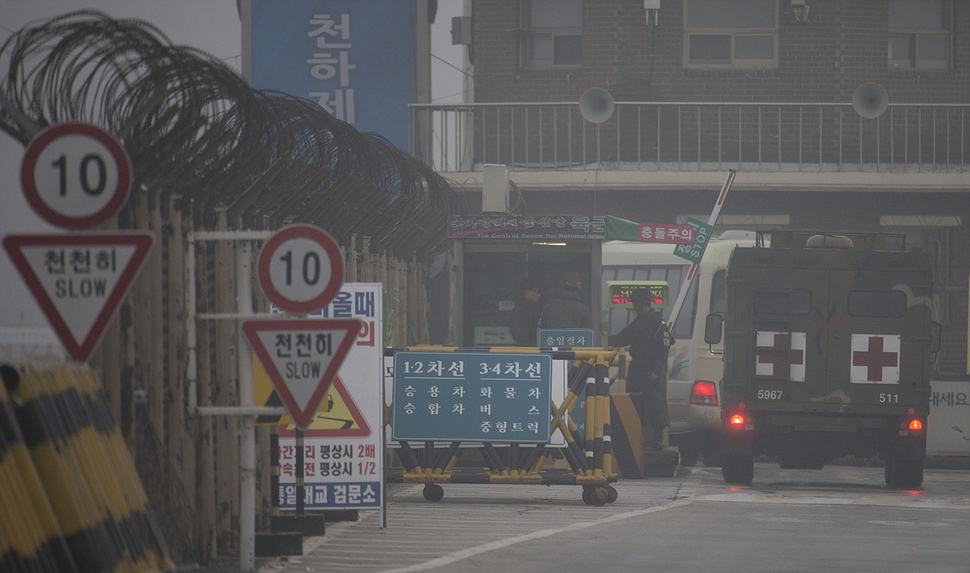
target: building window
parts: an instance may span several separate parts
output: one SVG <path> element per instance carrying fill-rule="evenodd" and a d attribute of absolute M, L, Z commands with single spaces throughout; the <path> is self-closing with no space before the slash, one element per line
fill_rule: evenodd
<path fill-rule="evenodd" d="M 888 22 L 889 26 L 888 55 L 889 67 L 893 69 L 947 69 L 949 65 L 949 57 L 951 36 L 949 28 L 950 24 L 948 0 L 889 0 Z"/>
<path fill-rule="evenodd" d="M 778 38 L 778 4 L 776 0 L 684 0 L 685 39 L 685 67 L 708 69 L 713 68 L 777 68 Z"/>
<path fill-rule="evenodd" d="M 582 0 L 528 0 L 523 3 L 523 18 L 525 25 L 524 65 L 528 67 L 537 68 L 547 68 L 561 66 L 580 66 L 582 59 Z"/>

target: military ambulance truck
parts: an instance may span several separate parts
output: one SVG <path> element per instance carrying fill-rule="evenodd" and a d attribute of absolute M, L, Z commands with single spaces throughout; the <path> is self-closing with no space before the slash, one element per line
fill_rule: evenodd
<path fill-rule="evenodd" d="M 885 481 L 889 487 L 912 489 L 922 485 L 930 391 L 930 368 L 939 344 L 939 326 L 931 321 L 932 277 L 929 258 L 925 252 L 905 250 L 904 237 L 869 234 L 827 234 L 789 231 L 758 232 L 754 248 L 734 248 L 728 266 L 725 316 L 710 314 L 704 331 L 708 343 L 719 343 L 723 325 L 724 371 L 722 383 L 722 475 L 727 484 L 749 484 L 753 481 L 755 455 L 776 456 L 782 468 L 822 469 L 824 462 L 850 455 L 866 458 L 877 455 L 885 461 Z"/>

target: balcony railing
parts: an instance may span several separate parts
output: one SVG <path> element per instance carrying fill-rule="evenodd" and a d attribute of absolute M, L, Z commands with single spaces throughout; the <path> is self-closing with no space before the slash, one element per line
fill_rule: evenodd
<path fill-rule="evenodd" d="M 786 172 L 817 172 L 960 173 L 970 171 L 970 130 L 967 126 L 970 104 L 893 104 L 877 119 L 863 119 L 846 103 L 670 103 L 618 102 L 610 119 L 597 125 L 582 119 L 577 102 L 556 103 L 505 103 L 441 105 L 417 104 L 410 106 L 410 153 L 442 172 L 476 171 L 486 164 L 504 164 L 515 170 L 721 171 L 728 168 Z"/>

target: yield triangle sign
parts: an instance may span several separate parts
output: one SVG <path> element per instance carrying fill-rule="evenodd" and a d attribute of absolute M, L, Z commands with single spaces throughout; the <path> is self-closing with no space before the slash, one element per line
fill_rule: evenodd
<path fill-rule="evenodd" d="M 308 428 L 325 394 L 357 336 L 360 328 L 360 322 L 355 319 L 309 319 L 294 320 L 247 321 L 243 323 L 243 330 L 281 399 L 297 426 L 302 429 Z"/>
<path fill-rule="evenodd" d="M 86 361 L 97 344 L 109 321 L 134 279 L 152 245 L 152 233 L 110 234 L 91 234 L 79 233 L 67 235 L 9 235 L 4 238 L 4 246 L 68 353 L 77 361 Z"/>

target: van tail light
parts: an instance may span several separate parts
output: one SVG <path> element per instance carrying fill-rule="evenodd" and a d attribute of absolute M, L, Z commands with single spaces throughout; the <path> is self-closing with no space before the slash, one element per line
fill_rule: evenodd
<path fill-rule="evenodd" d="M 709 405 L 718 405 L 716 385 L 712 382 L 708 381 L 696 381 L 693 386 L 689 400 L 690 404 Z"/>

